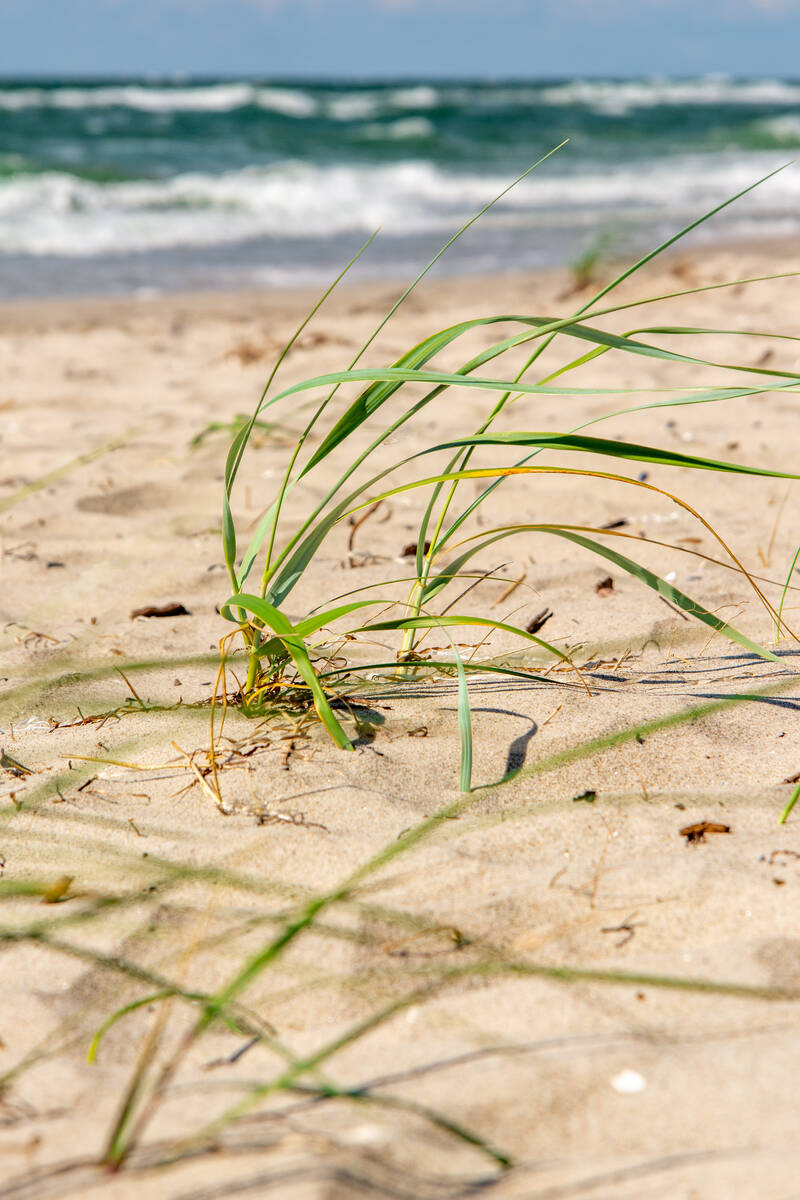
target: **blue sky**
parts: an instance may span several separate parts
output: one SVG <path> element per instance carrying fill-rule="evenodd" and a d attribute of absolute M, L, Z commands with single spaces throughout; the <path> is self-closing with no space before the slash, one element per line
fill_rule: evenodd
<path fill-rule="evenodd" d="M 338 77 L 433 76 L 532 77 L 580 74 L 611 75 L 730 73 L 735 74 L 800 76 L 800 0 L 0 0 L 0 73 L 5 75 L 167 73 L 280 76 L 328 75 Z"/>

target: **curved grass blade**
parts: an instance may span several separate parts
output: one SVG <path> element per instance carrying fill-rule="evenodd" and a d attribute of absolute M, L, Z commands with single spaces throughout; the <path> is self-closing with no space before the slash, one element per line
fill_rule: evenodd
<path fill-rule="evenodd" d="M 798 545 L 783 587 L 777 613 L 776 628 L 776 638 L 780 638 L 780 633 L 782 622 L 782 615 L 787 593 L 790 587 L 790 582 L 796 565 L 800 556 L 800 545 Z"/>
<path fill-rule="evenodd" d="M 759 588 L 755 586 L 754 580 L 734 557 L 734 564 L 726 564 L 684 547 L 672 547 L 667 544 L 639 538 L 634 535 L 627 534 L 622 531 L 597 529 L 584 526 L 567 526 L 544 523 L 528 524 L 511 526 L 494 530 L 488 535 L 484 534 L 479 535 L 480 539 L 472 548 L 462 553 L 456 561 L 461 564 L 465 563 L 471 557 L 485 547 L 505 538 L 525 532 L 535 532 L 552 533 L 565 537 L 574 536 L 579 539 L 589 533 L 599 534 L 638 541 L 662 546 L 666 548 L 682 550 L 732 570 L 737 570 L 744 574 L 770 613 L 775 613 L 773 606 L 768 602 Z M 449 582 L 445 571 L 441 576 L 437 576 L 430 585 L 431 595 L 440 590 L 440 580 L 443 587 Z M 705 611 L 701 605 L 684 597 L 694 607 L 685 609 L 686 612 L 696 616 L 707 624 L 707 620 L 700 616 L 698 610 Z M 622 555 L 618 555 L 613 550 L 607 553 L 615 556 L 616 565 L 633 562 Z M 756 652 L 763 657 L 775 658 L 775 656 L 759 647 L 756 647 Z M 604 553 L 607 548 L 598 543 L 591 541 L 591 548 L 596 549 L 599 545 Z M 666 588 L 672 587 L 665 580 L 659 580 Z M 684 607 L 676 598 L 672 602 L 680 607 Z M 738 640 L 745 636 L 737 632 L 737 636 L 732 640 Z M 726 631 L 732 627 L 726 625 L 724 630 L 717 630 L 725 633 L 730 636 Z M 783 625 L 782 619 L 780 613 L 776 614 L 781 625 Z M 639 567 L 638 570 L 645 572 L 645 568 Z M 653 575 L 654 580 L 660 578 Z M 642 582 L 647 582 L 642 576 Z M 748 645 L 751 650 L 754 645 Z M 797 552 L 800 556 L 800 547 Z M 588 546 L 588 542 L 582 543 Z M 627 566 L 622 568 L 628 570 Z M 638 564 L 632 564 L 638 567 Z"/>
<path fill-rule="evenodd" d="M 581 388 L 554 387 L 539 383 L 533 384 L 486 377 L 475 377 L 459 373 L 391 367 L 378 367 L 326 373 L 296 383 L 274 397 L 274 403 L 311 389 L 329 387 L 332 383 L 369 382 L 431 383 L 504 392 L 513 389 L 523 394 L 567 397 L 653 393 L 675 391 L 672 387 L 603 387 Z M 728 385 L 715 389 L 697 387 L 696 392 L 714 392 L 733 398 L 782 389 L 770 386 L 738 388 Z M 800 377 L 794 376 L 794 384 L 800 382 Z"/>
<path fill-rule="evenodd" d="M 580 434 L 532 433 L 493 433 L 455 439 L 421 450 L 416 457 L 448 449 L 466 446 L 477 447 L 483 445 L 535 446 L 544 449 L 582 452 L 671 466 L 790 479 L 800 478 L 797 473 L 752 467 L 628 442 L 597 438 Z"/>
<path fill-rule="evenodd" d="M 664 597 L 677 607 L 751 652 L 769 661 L 779 661 L 775 654 L 752 641 L 739 631 L 707 610 L 701 605 L 651 571 L 616 551 L 582 535 L 553 525 L 547 531 L 588 549 L 606 559 L 633 576 Z"/>
<path fill-rule="evenodd" d="M 788 164 L 784 164 L 777 168 L 694 220 L 638 260 L 595 294 L 591 301 L 587 302 L 573 317 L 562 323 L 564 327 L 573 323 L 576 317 L 586 312 L 596 303 L 636 272 L 686 235 L 735 202 L 783 170 Z M 516 186 L 517 181 L 510 187 Z"/>
<path fill-rule="evenodd" d="M 730 556 L 736 566 L 746 578 L 770 614 L 776 616 L 776 612 L 752 576 L 724 540 L 703 516 L 684 500 L 672 493 L 647 482 L 609 472 L 595 470 L 554 466 L 545 467 L 525 465 L 503 468 L 471 469 L 430 477 L 403 485 L 387 492 L 375 499 L 385 499 L 398 492 L 406 491 L 451 479 L 490 477 L 534 473 L 572 474 L 621 482 L 665 496 L 700 522 Z M 511 528 L 522 530 L 526 526 L 518 525 Z"/>
<path fill-rule="evenodd" d="M 225 476 L 226 493 L 229 497 L 243 454 L 269 390 L 282 364 L 299 338 L 313 318 L 352 267 L 365 252 L 377 236 L 377 230 L 372 233 L 333 281 L 325 290 L 283 347 L 269 375 L 253 414 L 235 437 L 229 451 L 226 463 Z"/>
<path fill-rule="evenodd" d="M 609 412 L 593 418 L 572 429 L 569 434 L 577 434 L 586 429 L 605 421 L 656 409 L 698 404 L 718 403 L 727 400 L 761 394 L 765 390 L 773 391 L 794 390 L 797 380 L 793 379 L 787 384 L 778 384 L 766 389 L 754 388 L 703 391 L 667 400 L 655 401 Z M 432 549 L 441 549 L 466 521 L 469 517 L 492 493 L 501 483 L 502 479 L 496 479 L 467 505 L 465 509 L 453 521 L 446 531 L 440 534 Z M 541 449 L 536 449 L 529 455 L 523 457 L 514 465 L 524 466 L 541 453 Z"/>
<path fill-rule="evenodd" d="M 100 1043 L 106 1032 L 122 1018 L 139 1009 L 175 995 L 175 991 L 166 989 L 140 998 L 118 1009 L 113 1013 L 101 1024 L 92 1038 L 87 1053 L 87 1061 L 90 1065 L 95 1063 Z M 198 997 L 199 1001 L 203 999 L 202 995 Z"/>
<path fill-rule="evenodd" d="M 413 363 L 417 368 L 457 337 L 471 329 L 484 325 L 513 321 L 536 326 L 536 331 L 519 334 L 486 350 L 459 369 L 458 375 L 464 375 L 503 353 L 507 350 L 546 333 L 579 331 L 574 335 L 590 340 L 601 341 L 609 346 L 676 361 L 696 362 L 701 365 L 710 365 L 703 359 L 693 359 L 639 343 L 626 344 L 625 339 L 581 325 L 577 326 L 574 317 L 559 321 L 515 315 L 475 319 L 457 324 L 426 339 L 396 363 L 395 368 Z M 357 399 L 325 441 L 326 454 L 347 435 L 351 433 L 402 385 L 396 382 L 376 388 L 372 388 Z M 437 389 L 412 408 L 379 437 L 368 450 L 360 456 L 313 514 L 311 520 L 317 515 L 342 483 L 375 447 L 422 406 L 437 396 L 444 385 L 440 385 Z M 274 504 L 266 513 L 251 541 L 237 585 L 241 587 L 268 532 L 272 528 L 276 509 Z M 319 449 L 301 473 L 301 477 L 324 456 Z M 719 394 L 698 397 L 696 402 L 728 398 Z M 637 302 L 600 311 L 609 312 L 636 306 Z M 540 386 L 563 373 L 559 370 L 540 382 Z M 427 513 L 419 541 L 424 542 Z M 508 387 L 512 389 L 517 381 L 509 381 Z M 774 372 L 785 378 L 789 373 Z M 499 409 L 491 414 L 489 424 L 493 418 Z M 500 408 L 508 397 L 501 398 Z M 276 397 L 270 403 L 276 402 L 282 397 Z M 798 380 L 790 376 L 794 385 Z M 718 364 L 727 369 L 729 364 Z"/>
<path fill-rule="evenodd" d="M 779 820 L 779 824 L 784 824 L 786 823 L 800 796 L 800 783 L 798 783 L 794 790 L 790 799 L 783 811 Z"/>
<path fill-rule="evenodd" d="M 582 678 L 568 655 L 550 643 L 516 626 L 495 619 L 466 615 L 457 615 L 449 614 L 440 616 L 419 616 L 402 618 L 372 623 L 361 627 L 354 632 L 370 632 L 392 630 L 425 629 L 472 625 L 497 629 L 512 633 L 532 642 L 569 666 Z"/>
<path fill-rule="evenodd" d="M 465 672 L 477 674 L 499 674 L 522 680 L 548 684 L 556 682 L 558 686 L 572 688 L 580 685 L 566 682 L 560 678 L 554 681 L 552 677 L 535 673 L 531 670 L 522 667 L 516 668 L 500 665 L 493 661 L 485 661 L 471 662 L 462 660 Z M 343 667 L 320 673 L 320 680 L 332 677 L 339 678 L 384 670 L 391 673 L 390 681 L 393 686 L 397 683 L 397 658 L 385 661 L 349 664 Z M 450 679 L 455 663 L 440 659 L 438 660 L 422 660 L 408 664 L 417 673 L 427 671 L 434 675 L 444 675 Z M 367 683 L 375 683 L 374 679 L 368 678 Z"/>

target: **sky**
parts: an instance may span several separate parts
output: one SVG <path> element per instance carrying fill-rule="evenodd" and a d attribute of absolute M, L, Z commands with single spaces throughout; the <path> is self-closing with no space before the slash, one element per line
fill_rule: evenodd
<path fill-rule="evenodd" d="M 800 77 L 800 0 L 0 0 L 0 75 L 9 76 L 42 75 L 105 76 L 139 74 L 360 78 L 438 76 L 443 77 L 526 78 L 581 75 L 612 76 L 724 73 L 739 75 Z"/>

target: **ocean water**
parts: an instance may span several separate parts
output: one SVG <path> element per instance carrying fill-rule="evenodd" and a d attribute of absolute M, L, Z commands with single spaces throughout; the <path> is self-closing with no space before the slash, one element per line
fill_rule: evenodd
<path fill-rule="evenodd" d="M 382 230 L 353 275 L 406 277 L 417 270 L 456 229 L 532 163 L 568 137 L 569 142 L 508 194 L 445 256 L 440 271 L 475 272 L 569 263 L 599 240 L 621 254 L 646 248 L 797 154 L 800 147 L 800 81 L 712 79 L 565 80 L 489 83 L 420 81 L 381 84 L 234 80 L 0 81 L 0 297 L 296 285 L 327 281 L 376 227 Z M 800 234 L 800 166 L 790 167 L 703 228 L 704 240 Z"/>

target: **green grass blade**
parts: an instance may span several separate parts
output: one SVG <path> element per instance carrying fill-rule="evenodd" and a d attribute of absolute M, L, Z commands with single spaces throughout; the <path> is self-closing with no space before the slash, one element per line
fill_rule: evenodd
<path fill-rule="evenodd" d="M 222 536 L 223 551 L 225 563 L 234 586 L 237 584 L 235 564 L 237 548 L 236 531 L 227 493 L 223 497 Z"/>
<path fill-rule="evenodd" d="M 467 676 L 462 658 L 457 648 L 453 642 L 453 647 L 458 677 L 458 720 L 461 746 L 460 767 L 460 783 L 459 788 L 462 793 L 467 793 L 471 791 L 473 753 L 473 736 L 471 712 L 467 680 Z"/>
<path fill-rule="evenodd" d="M 268 595 L 273 604 L 281 604 L 300 578 L 327 535 L 337 522 L 364 505 L 413 489 L 456 480 L 484 478 L 500 479 L 509 475 L 530 473 L 553 469 L 526 465 L 527 458 L 519 466 L 475 470 L 449 471 L 386 490 L 359 505 L 354 502 L 361 493 L 367 491 L 393 471 L 422 455 L 454 446 L 477 444 L 484 438 L 486 444 L 532 445 L 560 449 L 601 453 L 622 459 L 657 462 L 668 465 L 781 478 L 799 478 L 795 474 L 736 464 L 626 443 L 582 437 L 578 435 L 528 434 L 505 434 L 501 435 L 481 435 L 476 439 L 466 438 L 429 448 L 400 461 L 371 479 L 319 521 L 294 550 L 288 562 L 271 585 Z M 440 541 L 439 546 L 462 524 L 466 517 L 488 493 L 488 488 L 451 527 Z M 702 393 L 706 401 L 730 394 L 725 389 Z M 750 395 L 762 389 L 733 389 L 735 395 Z M 622 478 L 592 471 L 600 477 Z"/>
<path fill-rule="evenodd" d="M 281 351 L 269 375 L 253 414 L 235 437 L 229 451 L 226 463 L 225 480 L 226 492 L 229 497 L 245 450 L 270 388 L 283 362 L 305 329 L 344 277 L 372 243 L 377 235 L 377 230 L 369 237 L 334 280 L 326 289 L 293 333 Z"/>
<path fill-rule="evenodd" d="M 455 439 L 419 451 L 419 456 L 459 447 L 488 445 L 535 446 L 544 449 L 581 452 L 613 457 L 618 459 L 648 462 L 665 466 L 682 467 L 778 478 L 799 479 L 799 474 L 747 466 L 634 443 L 592 437 L 580 434 L 530 433 L 493 433 Z"/>
<path fill-rule="evenodd" d="M 790 582 L 800 555 L 800 544 L 799 544 L 794 556 L 783 587 L 778 607 L 776 626 L 776 638 L 780 638 L 780 633 L 782 622 L 782 614 L 786 596 L 790 586 Z"/>
<path fill-rule="evenodd" d="M 800 796 L 800 783 L 798 783 L 794 790 L 790 799 L 783 811 L 779 820 L 779 824 L 785 824 L 787 821 Z"/>
<path fill-rule="evenodd" d="M 151 1005 L 160 1000 L 172 997 L 177 993 L 170 989 L 147 995 L 123 1006 L 110 1015 L 100 1026 L 92 1038 L 87 1053 L 87 1061 L 90 1065 L 95 1063 L 100 1043 L 106 1032 L 121 1019 L 142 1007 Z"/>
<path fill-rule="evenodd" d="M 653 258 L 664 249 L 676 241 L 686 232 L 690 229 L 695 228 L 717 212 L 724 208 L 729 204 L 752 189 L 752 188 L 758 184 L 754 184 L 739 193 L 700 218 L 693 222 L 682 231 L 675 235 L 650 254 L 646 256 L 624 272 L 610 285 L 602 290 L 591 302 L 583 307 L 579 312 L 585 312 L 601 298 L 609 292 L 613 286 L 620 282 Z M 649 347 L 640 347 L 636 352 L 643 353 L 667 355 L 669 352 L 660 351 L 658 348 Z M 336 387 L 344 380 L 337 379 L 331 381 Z M 576 323 L 573 317 L 571 321 L 563 322 L 563 326 Z M 265 575 L 264 586 L 264 594 L 266 594 L 267 580 Z M 765 179 L 776 173 L 771 171 L 770 176 L 765 176 Z M 330 442 L 327 448 L 329 449 L 332 444 Z M 540 332 L 544 332 L 543 328 Z"/>
<path fill-rule="evenodd" d="M 572 318 L 560 323 L 559 327 L 563 327 L 589 311 L 599 301 L 624 281 L 692 230 L 696 228 L 783 169 L 785 164 L 698 218 L 624 271 L 579 308 Z M 517 381 L 521 380 L 525 373 L 552 342 L 557 329 L 539 344 L 517 376 Z M 510 393 L 503 397 L 498 408 L 502 408 L 509 397 Z M 469 457 L 469 451 L 464 457 L 462 465 L 466 465 Z M 498 480 L 488 491 L 494 490 L 502 481 Z"/>
<path fill-rule="evenodd" d="M 662 401 L 655 401 L 603 414 L 573 428 L 569 434 L 578 434 L 583 430 L 608 420 L 656 409 L 698 404 L 719 403 L 729 399 L 740 398 L 740 393 L 735 390 L 728 391 L 723 389 L 709 391 Z M 464 524 L 469 517 L 483 504 L 503 480 L 496 479 L 473 499 L 437 540 L 437 545 L 434 549 L 441 549 Z M 541 449 L 537 449 L 516 462 L 515 466 L 521 467 L 526 465 L 541 453 Z M 793 389 L 795 382 L 794 378 L 789 384 L 776 386 L 774 390 Z M 761 393 L 761 388 L 751 390 L 747 388 L 741 393 L 745 396 Z"/>
<path fill-rule="evenodd" d="M 685 612 L 749 651 L 769 661 L 779 661 L 776 655 L 753 642 L 742 633 L 710 612 L 672 585 L 651 571 L 616 551 L 582 535 L 569 530 L 552 526 L 547 531 L 583 547 L 604 558 L 636 578 Z"/>
<path fill-rule="evenodd" d="M 647 253 L 600 290 L 596 294 L 583 311 L 603 298 L 638 271 L 694 230 L 787 168 L 792 163 L 784 163 L 708 211 L 668 238 L 653 250 Z"/>
<path fill-rule="evenodd" d="M 320 611 L 295 625 L 295 630 L 301 637 L 305 638 L 316 632 L 321 628 L 350 613 L 368 606 L 383 605 L 387 603 L 384 596 L 364 600 L 351 602 Z"/>
<path fill-rule="evenodd" d="M 567 664 L 572 665 L 568 655 L 548 642 L 516 626 L 495 619 L 466 615 L 456 615 L 451 614 L 439 616 L 425 615 L 406 618 L 401 618 L 371 623 L 360 627 L 356 632 L 367 632 L 397 630 L 443 628 L 462 626 L 480 626 L 507 631 L 530 641 Z"/>
<path fill-rule="evenodd" d="M 308 390 L 327 387 L 336 382 L 394 381 L 404 383 L 425 383 L 506 392 L 512 389 L 522 394 L 565 397 L 655 393 L 676 390 L 668 387 L 614 387 L 570 388 L 520 382 L 481 376 L 477 377 L 458 373 L 389 367 L 327 373 L 296 383 L 274 397 L 276 402 Z M 780 390 L 781 386 L 770 385 L 743 387 L 726 385 L 716 388 L 697 388 L 698 393 L 733 398 Z M 793 376 L 792 386 L 800 386 L 800 376 Z M 686 388 L 688 394 L 693 390 Z"/>
<path fill-rule="evenodd" d="M 481 674 L 486 673 L 504 675 L 513 678 L 549 684 L 553 684 L 553 677 L 536 673 L 524 667 L 514 668 L 497 664 L 494 660 L 471 662 L 462 660 L 462 665 L 467 673 Z M 320 679 L 356 676 L 383 670 L 391 673 L 391 684 L 397 684 L 397 658 L 385 661 L 351 664 L 320 673 Z M 420 672 L 428 671 L 435 676 L 444 674 L 449 677 L 455 667 L 455 661 L 436 659 L 410 663 L 418 679 Z M 558 685 L 564 687 L 577 686 L 558 679 Z M 374 680 L 369 679 L 367 684 L 374 684 Z"/>

